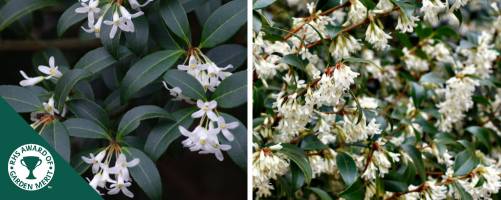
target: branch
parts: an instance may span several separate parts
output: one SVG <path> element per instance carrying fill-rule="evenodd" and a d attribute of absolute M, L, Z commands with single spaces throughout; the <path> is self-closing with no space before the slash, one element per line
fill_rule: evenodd
<path fill-rule="evenodd" d="M 0 40 L 0 51 L 35 51 L 40 50 L 51 47 L 55 48 L 64 49 L 85 49 L 94 48 L 100 46 L 100 43 L 98 39 L 88 40 L 82 40 L 78 38 L 72 38 L 68 39 L 63 39 L 41 40 Z"/>

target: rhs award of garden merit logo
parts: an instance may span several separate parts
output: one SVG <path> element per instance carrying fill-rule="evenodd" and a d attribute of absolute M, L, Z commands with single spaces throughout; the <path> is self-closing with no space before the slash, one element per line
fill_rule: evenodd
<path fill-rule="evenodd" d="M 10 156 L 8 162 L 8 173 L 10 178 L 15 185 L 23 190 L 32 191 L 38 190 L 43 188 L 49 184 L 54 175 L 55 165 L 54 160 L 50 152 L 45 148 L 39 145 L 35 144 L 26 144 L 17 148 Z"/>

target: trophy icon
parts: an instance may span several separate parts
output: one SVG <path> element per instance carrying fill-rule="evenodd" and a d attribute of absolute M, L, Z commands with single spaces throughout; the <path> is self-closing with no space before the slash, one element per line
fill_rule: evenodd
<path fill-rule="evenodd" d="M 35 156 L 26 156 L 21 159 L 21 164 L 29 170 L 29 174 L 27 178 L 25 179 L 36 179 L 36 178 L 33 174 L 33 170 L 37 167 L 42 163 L 42 161 L 39 157 Z"/>

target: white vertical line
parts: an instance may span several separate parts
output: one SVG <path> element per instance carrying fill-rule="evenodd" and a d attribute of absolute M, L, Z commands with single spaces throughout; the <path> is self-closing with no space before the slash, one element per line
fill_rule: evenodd
<path fill-rule="evenodd" d="M 247 104 L 247 160 L 247 199 L 252 200 L 252 140 L 252 135 L 253 127 L 252 123 L 253 119 L 252 115 L 253 111 L 252 112 L 253 97 L 252 93 L 253 79 L 253 56 L 252 39 L 253 33 L 252 29 L 253 25 L 252 8 L 253 0 L 247 0 L 247 70 L 248 74 L 247 75 L 247 81 L 248 85 L 247 90 L 247 95 L 248 99 Z"/>

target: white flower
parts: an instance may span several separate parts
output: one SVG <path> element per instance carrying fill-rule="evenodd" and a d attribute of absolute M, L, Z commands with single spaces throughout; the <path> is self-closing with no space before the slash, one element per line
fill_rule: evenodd
<path fill-rule="evenodd" d="M 393 9 L 394 5 L 393 4 L 390 0 L 379 0 L 379 1 L 376 6 L 374 10 L 375 13 L 382 13 L 387 12 Z"/>
<path fill-rule="evenodd" d="M 54 98 L 52 97 L 50 98 L 49 98 L 48 102 L 44 102 L 43 105 L 43 106 L 45 113 L 47 113 L 51 115 L 54 115 L 55 113 L 59 114 L 59 112 L 54 106 Z"/>
<path fill-rule="evenodd" d="M 407 16 L 403 11 L 400 11 L 397 25 L 395 29 L 398 30 L 399 30 L 404 33 L 407 32 L 413 32 L 415 27 L 417 26 L 417 23 L 415 22 L 419 21 L 419 18 L 415 16 L 409 15 L 411 16 Z"/>
<path fill-rule="evenodd" d="M 348 89 L 349 89 L 350 85 L 354 83 L 354 78 L 355 78 L 360 74 L 356 72 L 353 72 L 349 66 L 342 64 L 340 64 L 335 67 L 335 69 L 333 73 L 333 78 L 336 85 L 336 87 L 338 87 L 344 91 Z"/>
<path fill-rule="evenodd" d="M 366 36 L 365 40 L 372 44 L 375 48 L 379 50 L 383 50 L 387 48 L 388 46 L 388 39 L 392 38 L 389 34 L 385 33 L 383 29 L 378 26 L 375 22 L 371 22 L 368 26 L 368 27 L 365 34 Z"/>
<path fill-rule="evenodd" d="M 472 99 L 473 93 L 475 91 L 475 87 L 480 84 L 478 81 L 468 77 L 461 73 L 467 72 L 473 68 L 471 66 L 466 68 L 456 76 L 446 81 L 447 87 L 444 89 L 445 93 L 445 100 L 437 105 L 442 116 L 442 118 L 439 123 L 439 129 L 442 131 L 449 131 L 454 123 L 461 121 L 465 116 L 464 112 L 472 108 L 474 103 Z"/>
<path fill-rule="evenodd" d="M 202 70 L 208 69 L 207 68 L 207 66 L 199 63 L 196 59 L 194 55 L 191 55 L 189 58 L 188 65 L 178 65 L 177 69 L 185 71 L 189 74 L 193 76 L 198 76 Z"/>
<path fill-rule="evenodd" d="M 437 180 L 429 180 L 431 181 L 427 181 L 423 184 L 425 189 L 419 192 L 415 192 L 407 193 L 405 196 L 406 199 L 413 200 L 422 200 L 420 199 L 429 200 L 439 200 L 446 199 L 447 197 L 447 193 L 448 189 L 445 185 L 441 185 Z M 414 190 L 418 188 L 418 186 L 410 185 L 409 185 L 408 189 L 409 191 Z"/>
<path fill-rule="evenodd" d="M 199 110 L 195 112 L 190 116 L 193 118 L 200 118 L 204 116 L 207 116 L 210 120 L 214 121 L 218 121 L 218 117 L 217 116 L 213 111 L 217 106 L 217 102 L 215 101 L 205 102 L 201 100 L 197 100 L 197 107 L 201 110 Z"/>
<path fill-rule="evenodd" d="M 127 24 L 126 22 L 126 18 L 120 17 L 118 13 L 119 12 L 114 12 L 112 21 L 106 20 L 105 19 L 104 24 L 112 26 L 112 27 L 109 34 L 110 39 L 113 39 L 115 36 L 119 28 L 124 31 L 129 32 L 134 31 L 133 29 L 133 25 L 131 28 L 130 24 Z"/>
<path fill-rule="evenodd" d="M 226 123 L 224 118 L 221 116 L 217 119 L 218 128 L 222 133 L 227 140 L 232 141 L 234 140 L 234 136 L 229 130 L 237 128 L 239 125 L 239 123 L 235 121 L 235 122 Z"/>
<path fill-rule="evenodd" d="M 223 156 L 222 151 L 226 151 L 232 148 L 230 145 L 220 144 L 218 140 L 217 135 L 219 133 L 219 129 L 214 129 L 211 122 L 209 125 L 209 129 L 203 128 L 205 127 L 198 126 L 191 132 L 180 126 L 178 128 L 183 136 L 189 137 L 181 142 L 182 144 L 190 149 L 190 151 L 200 151 L 199 153 L 203 154 L 207 154 L 211 153 L 214 154 L 219 161 L 223 161 Z"/>
<path fill-rule="evenodd" d="M 175 97 L 175 98 L 171 100 L 178 101 L 184 101 L 191 104 L 192 103 L 194 103 L 190 98 L 183 95 L 182 93 L 182 89 L 178 87 L 169 88 L 166 82 L 164 81 L 162 81 L 162 82 L 164 86 L 169 92 L 171 96 Z"/>
<path fill-rule="evenodd" d="M 47 77 L 46 78 L 46 79 L 52 77 L 59 78 L 63 75 L 62 74 L 58 69 L 58 66 L 55 65 L 55 60 L 53 56 L 52 55 L 49 59 L 49 67 L 42 65 L 38 66 L 38 70 L 43 73 L 49 76 Z"/>
<path fill-rule="evenodd" d="M 352 36 L 346 33 L 342 33 L 344 34 L 339 34 L 336 38 L 331 44 L 329 50 L 332 56 L 338 59 L 341 58 L 350 56 L 350 54 L 354 53 L 360 50 L 361 46 L 357 40 Z"/>
<path fill-rule="evenodd" d="M 45 77 L 42 76 L 32 77 L 27 76 L 25 72 L 21 70 L 20 72 L 23 77 L 25 80 L 20 81 L 20 83 L 19 84 L 24 87 L 29 86 L 33 86 L 45 80 Z"/>
<path fill-rule="evenodd" d="M 125 195 L 130 198 L 134 198 L 134 194 L 129 190 L 126 188 L 131 186 L 131 183 L 129 182 L 125 182 L 124 178 L 123 177 L 119 175 L 117 179 L 116 183 L 112 183 L 110 186 L 110 189 L 107 194 L 112 195 L 118 194 L 120 191 Z"/>
<path fill-rule="evenodd" d="M 155 1 L 153 0 L 147 0 L 145 3 L 141 4 L 136 0 L 128 0 L 129 4 L 130 4 L 131 8 L 136 9 L 140 9 L 138 8 L 143 7 L 149 4 L 149 3 Z"/>
<path fill-rule="evenodd" d="M 427 61 L 418 57 L 410 52 L 405 46 L 403 49 L 404 56 L 403 56 L 405 64 L 405 66 L 408 70 L 412 70 L 420 72 L 427 71 L 429 67 L 429 65 Z"/>
<path fill-rule="evenodd" d="M 100 195 L 102 195 L 98 189 L 99 183 L 100 183 L 102 178 L 102 174 L 100 173 L 96 174 L 95 174 L 93 178 L 91 179 L 93 180 L 89 180 L 87 177 L 87 181 L 89 181 L 89 185 Z"/>
<path fill-rule="evenodd" d="M 123 177 L 125 181 L 129 181 L 130 179 L 128 167 L 129 168 L 133 167 L 139 164 L 140 160 L 137 158 L 132 159 L 131 161 L 127 161 L 126 158 L 126 156 L 122 153 L 121 152 L 116 160 L 114 167 L 110 169 L 110 173 L 113 174 L 117 174 L 123 176 Z"/>
<path fill-rule="evenodd" d="M 350 8 L 347 19 L 344 25 L 344 26 L 351 25 L 355 24 L 365 19 L 367 15 L 367 9 L 364 5 L 363 3 L 362 3 L 358 0 L 350 0 Z"/>
<path fill-rule="evenodd" d="M 265 197 L 271 195 L 270 190 L 274 189 L 271 183 L 270 184 L 270 179 L 276 179 L 280 176 L 284 175 L 289 169 L 289 162 L 283 158 L 281 155 L 273 153 L 271 148 L 265 148 L 253 153 L 252 161 L 253 160 L 252 165 L 253 187 L 257 189 L 257 196 L 261 197 Z"/>
<path fill-rule="evenodd" d="M 95 174 L 97 173 L 100 168 L 100 164 L 104 157 L 105 157 L 106 153 L 106 151 L 104 150 L 100 152 L 99 152 L 95 157 L 93 153 L 90 153 L 90 157 L 81 156 L 83 157 L 81 157 L 84 162 L 88 164 L 92 164 L 92 173 Z"/>
<path fill-rule="evenodd" d="M 88 23 L 90 24 L 94 24 L 95 18 L 94 20 L 96 13 L 97 15 L 100 11 L 99 4 L 99 0 L 90 0 L 88 4 L 87 4 L 83 2 L 81 4 L 82 7 L 79 7 L 75 9 L 75 12 L 78 13 L 87 13 Z"/>
<path fill-rule="evenodd" d="M 445 9 L 446 7 L 445 2 L 443 2 L 440 0 L 423 0 L 422 2 L 422 6 L 420 10 L 423 14 L 424 12 L 424 20 L 431 24 L 432 26 L 436 26 L 438 23 L 438 13 Z"/>
<path fill-rule="evenodd" d="M 378 106 L 378 99 L 370 97 L 367 97 L 365 96 L 361 98 L 360 97 L 359 102 L 361 107 L 363 108 L 372 109 L 376 109 Z"/>
<path fill-rule="evenodd" d="M 99 17 L 97 22 L 94 24 L 89 21 L 88 24 L 89 28 L 87 29 L 83 27 L 82 28 L 85 32 L 90 33 L 95 33 L 95 35 L 98 39 L 100 36 L 101 28 L 103 20 L 103 16 L 102 16 L 100 17 Z"/>

